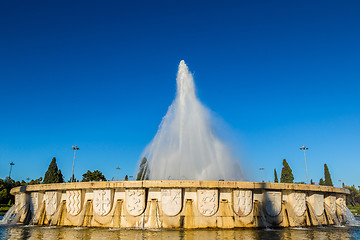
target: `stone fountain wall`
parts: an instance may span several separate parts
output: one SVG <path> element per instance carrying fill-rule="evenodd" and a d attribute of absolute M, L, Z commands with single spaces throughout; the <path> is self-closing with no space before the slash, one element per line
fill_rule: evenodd
<path fill-rule="evenodd" d="M 348 190 L 340 188 L 300 184 L 241 182 L 213 181 L 170 181 L 136 181 L 45 184 L 25 186 L 12 189 L 11 193 L 15 195 L 16 209 L 17 216 L 14 221 L 27 224 L 46 225 L 75 226 L 125 228 L 147 228 L 151 229 L 164 228 L 219 228 L 311 226 L 343 224 L 346 220 L 344 213 L 345 201 Z"/>

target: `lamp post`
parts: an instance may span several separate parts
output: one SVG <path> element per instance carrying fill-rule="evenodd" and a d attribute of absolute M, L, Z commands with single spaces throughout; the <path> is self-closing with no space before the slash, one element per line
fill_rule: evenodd
<path fill-rule="evenodd" d="M 116 181 L 118 181 L 119 175 L 119 171 L 122 169 L 119 167 L 120 166 L 116 167 L 117 172 L 117 176 Z"/>
<path fill-rule="evenodd" d="M 70 182 L 74 182 L 74 169 L 75 161 L 76 151 L 80 149 L 75 145 L 76 146 L 72 146 L 72 148 L 74 151 L 74 156 L 72 170 L 72 176 Z"/>
<path fill-rule="evenodd" d="M 260 172 L 261 181 L 264 182 L 263 177 L 263 172 L 264 168 L 259 168 Z"/>
<path fill-rule="evenodd" d="M 302 150 L 303 150 L 304 154 L 305 163 L 306 173 L 307 180 L 307 184 L 309 184 L 308 173 L 307 169 L 306 156 L 305 151 L 309 149 L 303 145 L 304 146 L 299 149 Z"/>
<path fill-rule="evenodd" d="M 10 166 L 9 179 L 11 179 L 11 178 L 10 175 L 11 177 L 12 166 L 15 165 L 12 161 L 10 164 L 9 162 Z"/>

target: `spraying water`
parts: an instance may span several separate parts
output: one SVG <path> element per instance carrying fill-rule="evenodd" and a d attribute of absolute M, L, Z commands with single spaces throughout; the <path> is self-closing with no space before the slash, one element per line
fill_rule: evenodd
<path fill-rule="evenodd" d="M 175 100 L 169 108 L 167 114 L 163 119 L 156 135 L 152 141 L 147 147 L 144 154 L 148 160 L 148 170 L 143 172 L 146 176 L 142 179 L 165 180 L 169 179 L 206 180 L 242 180 L 239 166 L 227 145 L 217 137 L 211 122 L 210 111 L 197 99 L 193 78 L 184 61 L 180 61 L 177 77 L 177 92 Z"/>

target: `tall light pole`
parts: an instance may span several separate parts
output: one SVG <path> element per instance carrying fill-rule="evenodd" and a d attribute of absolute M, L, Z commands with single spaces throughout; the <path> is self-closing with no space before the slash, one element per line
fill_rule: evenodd
<path fill-rule="evenodd" d="M 263 177 L 263 173 L 262 175 L 264 168 L 259 168 L 260 172 L 261 181 L 264 182 Z"/>
<path fill-rule="evenodd" d="M 12 166 L 15 165 L 12 161 L 10 164 L 9 162 L 10 166 L 9 179 L 11 179 L 11 178 L 10 175 L 11 177 Z"/>
<path fill-rule="evenodd" d="M 74 156 L 72 170 L 72 174 L 71 181 L 69 182 L 74 182 L 74 167 L 75 161 L 76 151 L 80 149 L 75 145 L 76 146 L 72 146 L 72 148 L 74 151 Z"/>
<path fill-rule="evenodd" d="M 116 167 L 117 172 L 117 176 L 116 181 L 118 181 L 119 175 L 119 171 L 122 169 L 119 167 L 120 166 Z"/>
<path fill-rule="evenodd" d="M 309 184 L 308 173 L 307 169 L 306 156 L 305 151 L 309 149 L 303 145 L 304 146 L 299 149 L 302 150 L 303 150 L 304 154 L 305 163 L 306 173 L 307 180 L 307 184 Z"/>

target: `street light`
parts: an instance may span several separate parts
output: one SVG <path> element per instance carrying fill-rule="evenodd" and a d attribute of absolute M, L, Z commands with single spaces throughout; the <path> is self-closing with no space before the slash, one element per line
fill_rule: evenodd
<path fill-rule="evenodd" d="M 11 179 L 11 178 L 10 175 L 11 177 L 12 166 L 15 165 L 12 161 L 10 164 L 9 162 L 10 166 L 9 179 Z"/>
<path fill-rule="evenodd" d="M 304 146 L 299 149 L 302 150 L 303 150 L 304 154 L 305 163 L 306 173 L 307 180 L 307 184 L 309 184 L 308 174 L 306 160 L 306 156 L 305 151 L 309 149 L 303 145 Z"/>
<path fill-rule="evenodd" d="M 263 183 L 264 182 L 263 177 L 263 173 L 262 175 L 264 168 L 259 168 L 260 172 L 260 176 Z"/>
<path fill-rule="evenodd" d="M 75 161 L 76 151 L 80 149 L 75 145 L 76 146 L 72 146 L 72 148 L 74 151 L 74 156 L 72 170 L 72 176 L 70 180 L 70 182 L 74 182 L 74 167 Z"/>
<path fill-rule="evenodd" d="M 119 175 L 119 171 L 122 169 L 119 167 L 120 166 L 116 167 L 117 172 L 117 176 L 116 181 L 118 181 Z"/>

